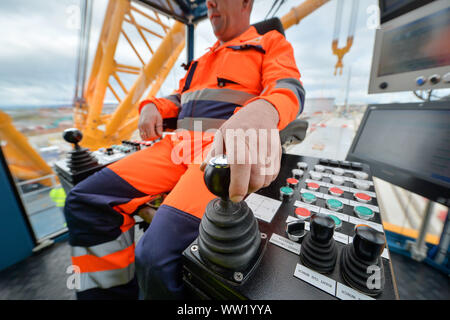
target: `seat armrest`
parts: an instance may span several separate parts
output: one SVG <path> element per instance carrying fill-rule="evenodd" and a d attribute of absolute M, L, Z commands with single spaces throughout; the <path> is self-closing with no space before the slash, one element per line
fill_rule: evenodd
<path fill-rule="evenodd" d="M 280 136 L 281 144 L 283 145 L 287 143 L 299 143 L 304 140 L 308 127 L 308 121 L 304 120 L 297 119 L 293 121 L 282 130 L 280 132 Z"/>

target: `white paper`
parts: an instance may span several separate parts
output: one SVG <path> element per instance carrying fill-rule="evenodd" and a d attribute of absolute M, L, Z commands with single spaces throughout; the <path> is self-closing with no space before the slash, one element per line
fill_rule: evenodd
<path fill-rule="evenodd" d="M 255 193 L 251 193 L 245 200 L 255 216 L 257 218 L 266 222 L 270 223 L 278 210 L 282 203 L 281 201 L 270 198 Z"/>

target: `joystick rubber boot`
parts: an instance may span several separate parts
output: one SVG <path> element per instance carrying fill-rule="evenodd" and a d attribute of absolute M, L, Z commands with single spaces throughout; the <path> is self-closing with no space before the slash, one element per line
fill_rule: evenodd
<path fill-rule="evenodd" d="M 385 239 L 383 234 L 368 226 L 364 225 L 356 227 L 353 242 L 345 246 L 340 254 L 342 278 L 353 288 L 368 295 L 374 296 L 380 294 L 384 288 L 385 281 L 383 264 L 381 260 L 381 255 L 385 247 Z"/>
<path fill-rule="evenodd" d="M 302 243 L 300 254 L 300 259 L 304 265 L 321 273 L 328 273 L 332 272 L 335 266 L 337 258 L 337 247 L 333 237 L 335 225 L 335 223 L 333 219 L 327 215 L 319 213 L 311 215 L 310 232 L 305 237 Z"/>
<path fill-rule="evenodd" d="M 224 268 L 234 270 L 242 270 L 246 268 L 257 253 L 261 242 L 261 238 L 256 219 L 245 201 L 234 203 L 230 201 L 228 192 L 230 181 L 230 169 L 224 156 L 220 156 L 212 159 L 205 169 L 204 177 L 206 185 L 211 192 L 222 198 L 214 198 L 207 206 L 206 211 L 201 221 L 199 229 L 198 246 L 200 255 L 205 261 Z"/>
<path fill-rule="evenodd" d="M 69 128 L 71 129 L 66 129 L 63 133 L 64 140 L 70 143 L 74 144 L 74 149 L 68 152 L 67 159 L 67 165 L 72 172 L 79 172 L 94 167 L 98 165 L 98 160 L 90 153 L 89 149 L 78 146 L 81 141 L 83 136 L 80 130 L 73 128 Z"/>

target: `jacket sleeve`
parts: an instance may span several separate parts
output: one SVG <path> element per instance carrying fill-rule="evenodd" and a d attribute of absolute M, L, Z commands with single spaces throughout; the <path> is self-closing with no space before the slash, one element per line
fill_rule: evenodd
<path fill-rule="evenodd" d="M 139 114 L 141 113 L 142 109 L 145 105 L 153 102 L 160 113 L 163 119 L 168 118 L 175 118 L 178 116 L 181 106 L 181 95 L 187 76 L 189 72 L 187 72 L 184 78 L 179 81 L 179 85 L 178 89 L 171 94 L 167 96 L 161 98 L 151 97 L 153 98 L 143 100 L 139 105 Z"/>
<path fill-rule="evenodd" d="M 271 103 L 278 111 L 279 117 L 278 129 L 281 130 L 296 118 L 303 110 L 305 94 L 300 78 L 300 73 L 296 65 L 292 46 L 284 37 L 276 31 L 271 31 L 268 35 L 264 46 L 265 52 L 262 68 L 262 84 L 264 89 L 259 96 L 247 101 L 248 104 L 255 100 L 263 99 Z"/>

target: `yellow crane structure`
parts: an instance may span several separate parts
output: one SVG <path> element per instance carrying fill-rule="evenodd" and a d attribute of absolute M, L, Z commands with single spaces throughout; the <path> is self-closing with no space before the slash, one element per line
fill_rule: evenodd
<path fill-rule="evenodd" d="M 11 173 L 15 178 L 23 180 L 29 180 L 38 178 L 53 174 L 52 168 L 46 163 L 35 149 L 31 147 L 26 137 L 16 129 L 11 120 L 10 116 L 0 110 L 0 139 L 2 149 L 6 156 Z M 39 181 L 46 186 L 51 186 L 50 178 Z"/>

